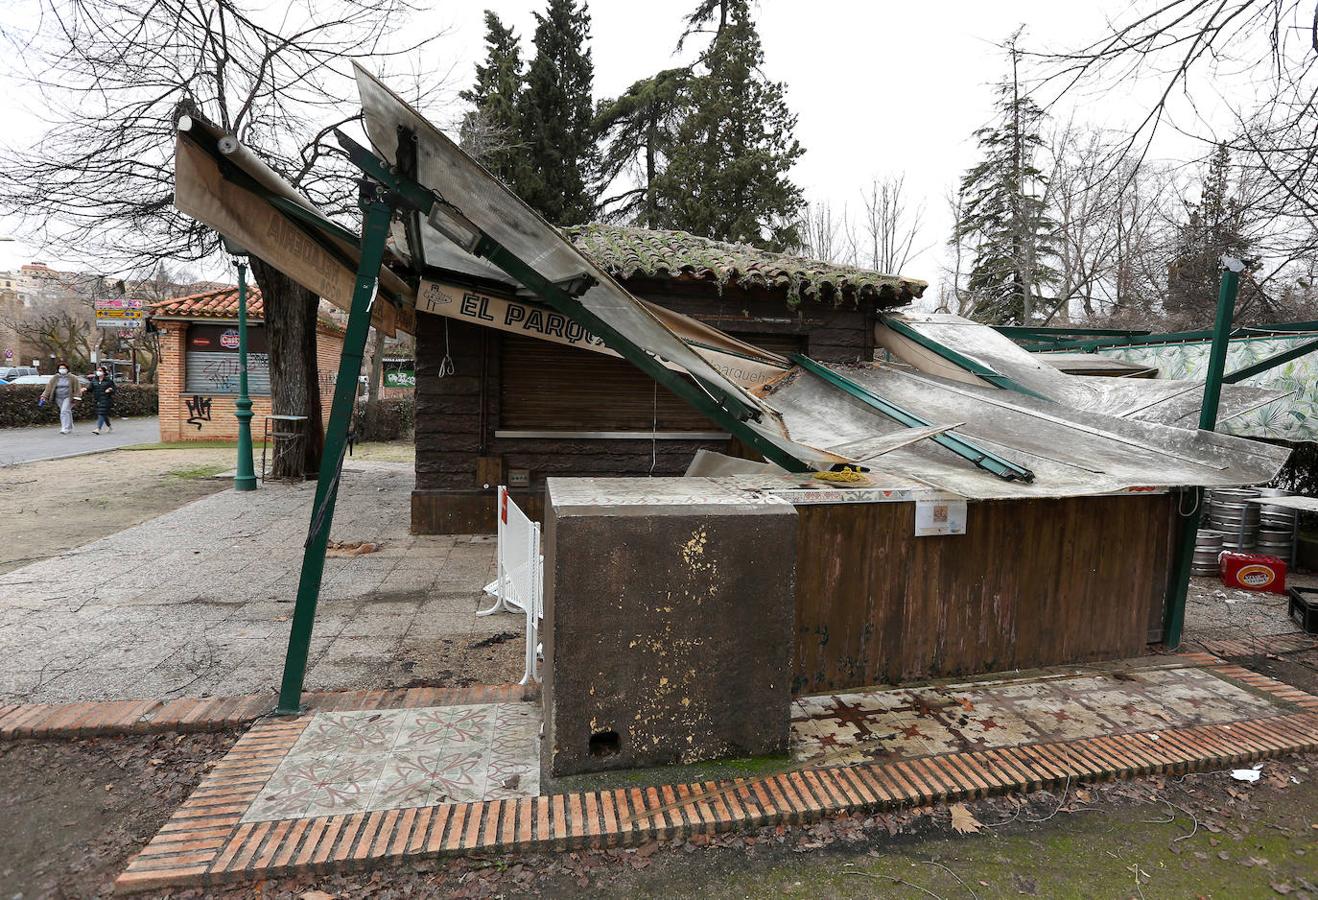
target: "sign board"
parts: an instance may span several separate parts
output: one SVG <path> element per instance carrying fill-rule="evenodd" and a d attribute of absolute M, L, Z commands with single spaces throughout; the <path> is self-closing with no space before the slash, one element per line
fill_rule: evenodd
<path fill-rule="evenodd" d="M 204 223 L 280 270 L 290 278 L 346 312 L 350 309 L 357 275 L 294 222 L 261 197 L 224 178 L 214 160 L 181 134 L 176 143 L 175 170 L 175 205 L 179 210 Z M 378 297 L 371 309 L 371 324 L 385 334 L 395 336 L 397 327 L 397 308 Z M 410 294 L 410 288 L 387 269 L 381 269 L 380 279 L 396 294 Z M 355 249 L 344 245 L 344 256 L 355 253 Z"/>
<path fill-rule="evenodd" d="M 915 536 L 957 535 L 966 533 L 967 504 L 965 500 L 916 500 Z"/>
<path fill-rule="evenodd" d="M 112 298 L 94 300 L 96 325 L 103 328 L 134 329 L 143 327 L 145 314 L 143 301 L 139 299 L 123 298 Z"/>
<path fill-rule="evenodd" d="M 417 294 L 416 311 L 459 319 L 482 326 L 588 350 L 606 355 L 621 357 L 598 337 L 570 318 L 540 305 L 478 292 L 460 286 L 421 279 Z M 787 367 L 751 359 L 740 353 L 713 349 L 706 344 L 711 337 L 731 341 L 726 335 L 711 331 L 700 323 L 659 307 L 640 301 L 680 339 L 701 343 L 696 351 L 715 369 L 732 381 L 746 388 L 758 386 L 782 375 Z M 685 371 L 678 365 L 664 360 L 665 366 L 676 371 Z M 756 349 L 742 344 L 748 352 Z"/>
<path fill-rule="evenodd" d="M 416 384 L 415 372 L 411 369 L 387 369 L 383 374 L 383 383 L 385 387 L 396 388 L 414 388 Z"/>

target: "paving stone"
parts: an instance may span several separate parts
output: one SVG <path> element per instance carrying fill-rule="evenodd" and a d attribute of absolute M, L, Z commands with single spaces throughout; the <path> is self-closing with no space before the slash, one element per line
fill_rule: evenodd
<path fill-rule="evenodd" d="M 1 575 L 0 594 L 11 601 L 0 607 L 0 703 L 113 699 L 200 692 L 236 694 L 260 688 L 281 667 L 299 581 L 302 548 L 314 484 L 270 484 L 253 493 L 221 492 L 104 539 Z M 377 554 L 328 561 L 311 653 L 315 687 L 338 690 L 377 687 L 405 673 L 390 669 L 390 656 L 420 619 L 427 635 L 489 635 L 523 628 L 520 620 L 477 619 L 481 588 L 493 577 L 494 543 L 461 541 L 458 536 L 413 536 L 407 533 L 413 475 L 408 464 L 357 463 L 346 469 L 332 534 L 335 540 L 376 542 L 384 548 Z M 378 596 L 382 603 L 360 602 Z"/>

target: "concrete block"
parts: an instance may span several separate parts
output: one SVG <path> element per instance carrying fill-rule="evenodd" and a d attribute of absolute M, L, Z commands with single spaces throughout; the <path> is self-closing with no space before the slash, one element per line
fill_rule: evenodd
<path fill-rule="evenodd" d="M 714 479 L 635 479 L 550 479 L 545 532 L 544 708 L 546 716 L 541 768 L 546 778 L 578 773 L 788 752 L 797 516 L 791 504 L 733 492 Z"/>

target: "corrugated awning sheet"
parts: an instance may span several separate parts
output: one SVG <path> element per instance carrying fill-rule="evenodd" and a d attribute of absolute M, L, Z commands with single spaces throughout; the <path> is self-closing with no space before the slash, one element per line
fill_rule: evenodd
<path fill-rule="evenodd" d="M 1065 406 L 1109 415 L 1189 428 L 1196 428 L 1204 384 L 1199 381 L 1072 375 L 1058 370 L 990 327 L 954 315 L 905 313 L 897 317 L 912 329 Z M 879 343 L 903 361 L 920 371 L 971 384 L 987 384 L 906 337 L 880 325 L 877 336 Z M 1285 393 L 1247 386 L 1223 385 L 1218 421 L 1225 421 L 1276 400 Z"/>
<path fill-rule="evenodd" d="M 970 462 L 927 440 L 896 449 L 864 463 L 874 471 L 915 478 L 930 486 L 974 499 L 1070 496 L 1189 486 L 1219 487 L 1264 482 L 1274 477 L 1289 453 L 1286 449 L 1232 437 L 1093 413 L 990 387 L 978 387 L 876 365 L 831 368 L 868 390 L 938 425 L 961 423 L 955 433 L 1035 472 L 1034 483 L 1006 482 L 973 466 Z M 799 372 L 779 384 L 767 398 L 781 414 L 793 440 L 819 447 L 835 448 L 906 429 L 817 377 Z"/>

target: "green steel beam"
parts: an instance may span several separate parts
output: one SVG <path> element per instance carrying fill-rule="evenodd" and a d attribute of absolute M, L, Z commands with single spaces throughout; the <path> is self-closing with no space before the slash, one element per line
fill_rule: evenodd
<path fill-rule="evenodd" d="M 376 296 L 378 278 L 396 198 L 385 196 L 378 185 L 368 182 L 369 195 L 363 197 L 364 219 L 360 244 L 361 253 L 331 408 L 303 560 L 277 709 L 277 714 L 298 714 L 301 710 L 301 695 L 343 459 L 369 327 L 371 306 Z"/>
<path fill-rule="evenodd" d="M 917 343 L 951 363 L 1002 389 L 1009 390 L 1043 400 L 1052 400 L 985 365 L 924 334 L 894 317 L 885 317 L 882 318 L 882 323 L 899 334 Z"/>
<path fill-rule="evenodd" d="M 1243 265 L 1237 261 L 1228 261 L 1224 258 L 1224 267 L 1221 278 L 1213 335 L 1205 377 L 1205 384 L 1199 426 L 1200 430 L 1215 431 L 1220 401 L 1221 388 L 1231 331 L 1230 323 L 1233 317 L 1240 276 Z"/>
<path fill-rule="evenodd" d="M 1172 333 L 1136 335 L 1128 338 L 1098 338 L 1093 340 L 1040 342 L 1023 341 L 1022 345 L 1033 351 L 1049 350 L 1086 352 L 1101 349 L 1188 342 L 1199 342 L 1212 340 L 1216 329 L 1208 329 Z M 1263 326 L 1235 328 L 1231 333 L 1231 337 L 1276 337 L 1297 336 L 1318 331 L 1318 321 L 1298 321 L 1271 324 Z"/>
<path fill-rule="evenodd" d="M 1252 364 L 1233 371 L 1223 376 L 1221 380 L 1223 384 L 1234 384 L 1271 369 L 1294 359 L 1299 358 L 1318 350 L 1318 339 L 1269 356 Z"/>
<path fill-rule="evenodd" d="M 370 177 L 387 186 L 406 205 L 429 217 L 436 213 L 448 218 L 453 226 L 471 234 L 461 239 L 451 238 L 466 251 L 488 260 L 557 311 L 575 320 L 660 384 L 776 464 L 792 472 L 810 471 L 811 467 L 768 440 L 746 424 L 747 420 L 758 417 L 759 411 L 736 396 L 712 385 L 683 378 L 585 307 L 564 286 L 551 282 L 463 216 L 460 210 L 417 182 L 400 175 L 368 150 L 340 133 L 336 133 L 351 161 Z"/>
<path fill-rule="evenodd" d="M 878 395 L 852 380 L 802 354 L 791 354 L 791 360 L 804 369 L 906 427 L 930 427 L 933 423 Z M 1019 480 L 1030 484 L 1034 479 L 1033 472 L 994 454 L 955 434 L 949 432 L 931 436 L 930 440 L 998 477 L 1008 481 Z"/>
<path fill-rule="evenodd" d="M 1220 287 L 1199 423 L 1199 429 L 1211 432 L 1215 430 L 1226 356 L 1231 334 L 1230 324 L 1234 314 L 1240 276 L 1245 266 L 1241 261 L 1223 257 Z M 1179 647 L 1182 638 L 1189 578 L 1198 528 L 1202 517 L 1203 490 L 1196 487 L 1194 491 L 1194 505 L 1190 514 L 1180 514 L 1183 519 L 1164 618 L 1164 643 L 1170 650 Z"/>

